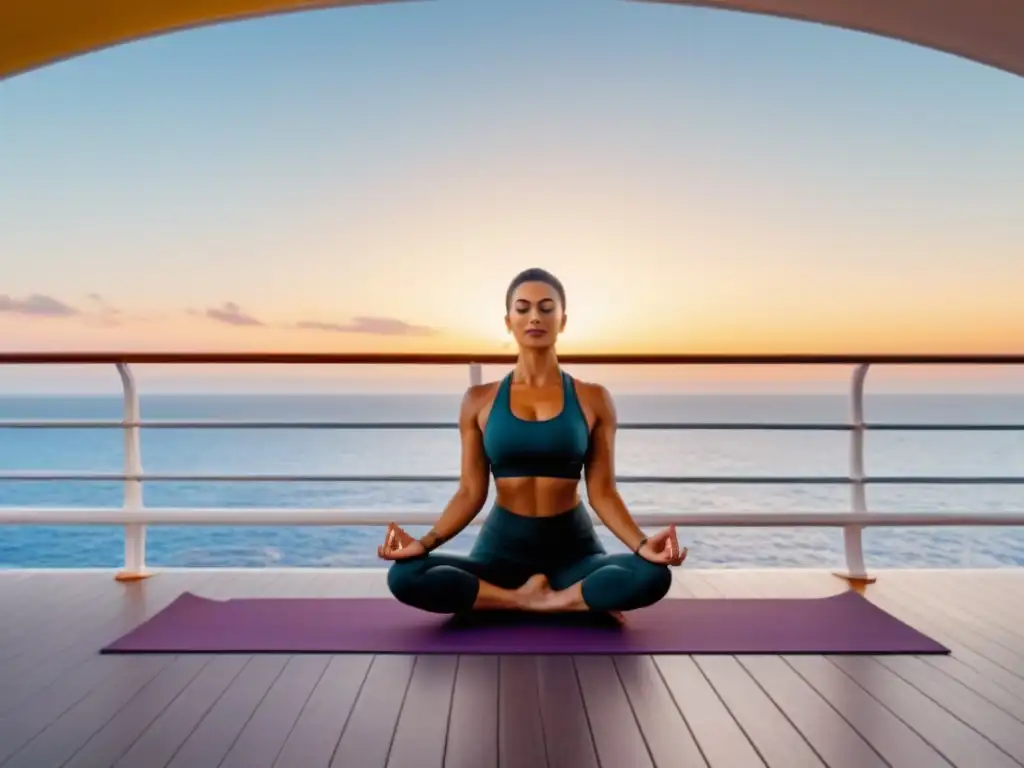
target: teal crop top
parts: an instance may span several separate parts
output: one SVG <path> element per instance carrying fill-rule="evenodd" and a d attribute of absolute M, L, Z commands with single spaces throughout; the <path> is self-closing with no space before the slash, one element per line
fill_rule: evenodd
<path fill-rule="evenodd" d="M 563 390 L 563 409 L 552 419 L 540 421 L 524 420 L 514 415 L 511 409 L 511 373 L 501 381 L 484 429 L 483 446 L 495 478 L 518 477 L 543 477 L 577 479 L 581 477 L 590 445 L 590 433 L 587 421 L 577 397 L 574 381 L 567 373 L 562 372 Z"/>

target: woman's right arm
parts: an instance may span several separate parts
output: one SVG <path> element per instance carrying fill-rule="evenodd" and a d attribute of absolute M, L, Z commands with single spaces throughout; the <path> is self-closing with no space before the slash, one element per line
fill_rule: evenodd
<path fill-rule="evenodd" d="M 481 407 L 489 390 L 488 386 L 472 386 L 465 392 L 460 409 L 459 426 L 461 446 L 460 486 L 449 502 L 438 521 L 428 534 L 419 540 L 427 551 L 434 549 L 455 536 L 465 528 L 481 510 L 487 499 L 489 465 L 483 446 L 483 441 L 478 419 Z"/>

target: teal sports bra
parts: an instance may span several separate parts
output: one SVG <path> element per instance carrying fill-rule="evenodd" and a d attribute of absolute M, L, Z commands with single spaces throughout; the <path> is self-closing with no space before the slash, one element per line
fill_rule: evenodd
<path fill-rule="evenodd" d="M 577 396 L 574 380 L 566 373 L 562 371 L 563 393 L 563 409 L 552 419 L 541 421 L 524 420 L 514 415 L 511 409 L 511 372 L 500 383 L 483 433 L 483 446 L 495 478 L 524 477 L 542 477 L 572 479 L 581 479 L 590 446 L 590 430 Z"/>

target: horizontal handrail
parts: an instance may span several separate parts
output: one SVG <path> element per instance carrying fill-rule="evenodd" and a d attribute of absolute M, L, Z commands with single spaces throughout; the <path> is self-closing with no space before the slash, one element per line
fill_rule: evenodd
<path fill-rule="evenodd" d="M 339 421 L 261 421 L 225 420 L 151 420 L 129 423 L 116 420 L 0 420 L 0 429 L 123 429 L 127 427 L 166 429 L 284 429 L 319 430 L 452 430 L 459 428 L 457 422 Z M 695 430 L 847 431 L 852 428 L 850 424 L 833 423 L 784 423 L 762 422 L 754 423 L 724 422 L 621 422 L 616 427 L 621 430 L 641 430 L 652 431 Z M 1019 428 L 1024 431 L 1024 423 Z"/>
<path fill-rule="evenodd" d="M 57 472 L 25 470 L 0 472 L 0 482 L 64 481 L 71 482 L 240 482 L 381 483 L 458 483 L 459 477 L 455 475 L 384 475 L 362 474 L 347 475 L 310 473 L 298 474 L 262 474 L 258 473 L 228 474 L 146 473 L 133 474 L 80 471 Z M 616 477 L 616 483 L 629 484 L 831 485 L 845 485 L 853 483 L 899 485 L 908 484 L 941 485 L 974 484 L 1009 485 L 1024 484 L 1024 476 L 883 476 L 855 478 L 841 476 L 709 475 L 673 476 L 651 475 L 628 475 Z"/>
<path fill-rule="evenodd" d="M 516 356 L 506 353 L 422 353 L 218 352 L 26 352 L 0 352 L 0 365 L 32 365 L 55 364 L 84 365 L 109 364 L 201 364 L 374 365 L 514 365 Z M 611 353 L 607 354 L 559 354 L 560 363 L 574 365 L 922 365 L 1024 365 L 1024 354 L 806 354 L 798 353 L 752 354 L 689 353 L 653 354 Z"/>
<path fill-rule="evenodd" d="M 457 482 L 454 476 L 290 474 L 216 474 L 144 473 L 141 460 L 140 437 L 142 429 L 312 429 L 387 430 L 455 429 L 453 422 L 241 421 L 210 419 L 174 420 L 143 420 L 132 364 L 406 365 L 469 365 L 469 384 L 482 383 L 482 365 L 514 365 L 515 357 L 509 354 L 284 353 L 68 352 L 0 352 L 0 365 L 114 364 L 122 383 L 123 419 L 0 420 L 0 429 L 60 429 L 119 428 L 124 434 L 124 469 L 119 473 L 13 471 L 0 474 L 0 482 L 53 480 L 122 482 L 125 500 L 121 509 L 87 508 L 0 508 L 0 523 L 35 525 L 60 524 L 111 524 L 125 526 L 125 579 L 145 576 L 146 525 L 378 525 L 393 521 L 405 525 L 432 525 L 438 511 L 398 512 L 279 508 L 272 509 L 148 508 L 143 504 L 143 482 Z M 711 512 L 685 515 L 634 513 L 639 525 L 782 527 L 833 526 L 842 527 L 847 578 L 868 579 L 860 530 L 872 526 L 1024 526 L 1024 513 L 869 513 L 865 489 L 869 484 L 955 484 L 1024 485 L 1024 476 L 867 477 L 864 465 L 865 434 L 869 431 L 1024 431 L 1024 424 L 966 423 L 865 423 L 864 382 L 871 365 L 1024 365 L 1024 354 L 925 355 L 805 354 L 619 354 L 585 355 L 560 355 L 560 362 L 570 365 L 852 365 L 849 423 L 627 422 L 619 425 L 622 430 L 738 430 L 846 432 L 849 436 L 849 473 L 845 476 L 630 476 L 617 478 L 621 483 L 774 485 L 782 484 L 849 485 L 851 512 L 772 513 L 768 512 Z"/>
<path fill-rule="evenodd" d="M 203 420 L 152 420 L 129 422 L 114 420 L 69 419 L 11 420 L 0 419 L 0 429 L 122 429 L 135 427 L 149 429 L 224 429 L 367 430 L 453 430 L 459 428 L 455 422 L 283 421 Z M 837 431 L 848 432 L 858 427 L 848 423 L 752 422 L 620 422 L 616 427 L 621 430 L 658 431 Z M 863 430 L 874 431 L 1024 431 L 1024 423 L 864 423 Z"/>
<path fill-rule="evenodd" d="M 383 510 L 351 510 L 324 508 L 164 508 L 146 507 L 134 510 L 115 508 L 24 508 L 0 507 L 0 524 L 29 525 L 59 525 L 104 524 L 303 526 L 379 526 L 394 522 L 400 525 L 431 525 L 437 522 L 437 511 Z M 632 516 L 641 526 L 719 527 L 917 527 L 1024 526 L 1024 511 L 1003 513 L 945 512 L 898 513 L 812 512 L 782 513 L 747 511 L 679 514 L 635 512 Z M 486 521 L 487 514 L 479 514 L 469 524 L 478 527 Z M 594 525 L 603 525 L 599 518 L 591 514 Z"/>

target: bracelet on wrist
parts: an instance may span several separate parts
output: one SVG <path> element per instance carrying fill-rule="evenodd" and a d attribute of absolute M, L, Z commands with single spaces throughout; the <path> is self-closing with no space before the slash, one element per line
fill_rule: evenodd
<path fill-rule="evenodd" d="M 430 531 L 423 537 L 419 541 L 427 552 L 431 551 L 444 543 L 444 537 L 434 531 Z"/>
<path fill-rule="evenodd" d="M 633 549 L 634 554 L 639 554 L 639 550 L 648 542 L 648 538 L 644 536 L 637 545 L 634 550 Z"/>

